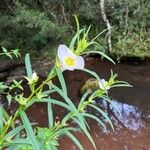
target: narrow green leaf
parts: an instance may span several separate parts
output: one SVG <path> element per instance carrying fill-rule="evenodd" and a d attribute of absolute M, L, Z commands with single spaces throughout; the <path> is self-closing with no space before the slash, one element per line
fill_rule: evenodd
<path fill-rule="evenodd" d="M 57 87 L 58 86 L 53 85 L 53 87 L 58 93 L 58 95 L 59 93 L 61 97 L 62 96 L 71 109 L 71 112 L 74 112 L 76 116 L 81 122 L 82 123 L 84 123 L 83 119 L 84 121 L 84 119 L 78 111 L 73 103 L 68 97 L 68 96 L 64 94 L 62 90 Z"/>
<path fill-rule="evenodd" d="M 35 135 L 30 122 L 24 111 L 20 111 L 20 116 L 24 125 L 28 136 L 31 141 L 33 149 L 36 150 L 40 150 L 40 148 L 35 136 Z"/>
<path fill-rule="evenodd" d="M 79 103 L 78 108 L 80 107 L 87 97 L 91 92 L 90 91 L 86 91 L 86 94 L 85 92 L 81 99 Z"/>
<path fill-rule="evenodd" d="M 48 95 L 53 93 L 57 91 L 53 89 L 51 89 L 49 90 L 44 91 L 40 94 L 44 95 Z"/>
<path fill-rule="evenodd" d="M 84 37 L 85 39 L 88 35 L 91 28 L 91 25 L 90 25 L 87 30 L 85 34 L 84 33 Z"/>
<path fill-rule="evenodd" d="M 3 123 L 4 119 L 2 106 L 0 106 L 0 134 L 1 134 L 3 127 L 3 125 L 4 121 Z"/>
<path fill-rule="evenodd" d="M 72 134 L 68 131 L 65 131 L 65 135 L 66 135 L 77 145 L 80 150 L 84 150 L 84 149 L 78 139 Z"/>
<path fill-rule="evenodd" d="M 74 50 L 75 43 L 78 38 L 80 35 L 84 30 L 85 29 L 81 29 L 80 31 L 76 33 L 74 37 L 72 39 L 70 44 L 69 49 Z"/>
<path fill-rule="evenodd" d="M 106 127 L 104 123 L 97 117 L 91 114 L 87 113 L 82 113 L 83 116 L 88 117 L 94 120 L 95 120 L 106 129 Z"/>
<path fill-rule="evenodd" d="M 97 35 L 97 36 L 92 39 L 92 41 L 94 41 L 102 34 L 108 30 L 109 29 L 106 29 L 104 30 Z"/>
<path fill-rule="evenodd" d="M 29 54 L 26 54 L 25 57 L 25 63 L 27 75 L 28 77 L 32 77 L 32 69 L 31 65 L 30 58 Z"/>
<path fill-rule="evenodd" d="M 67 90 L 64 78 L 62 73 L 56 66 L 55 68 L 57 75 L 58 78 L 61 85 L 62 89 L 65 95 L 66 94 L 67 96 Z"/>
<path fill-rule="evenodd" d="M 18 134 L 20 138 L 20 134 L 19 134 L 21 130 L 22 130 L 26 127 L 23 125 L 21 125 L 17 127 L 8 132 L 5 136 L 4 139 L 6 139 L 6 140 L 10 138 L 11 137 L 13 137 L 17 135 Z M 31 123 L 31 125 L 37 125 L 37 123 Z"/>
<path fill-rule="evenodd" d="M 79 32 L 80 28 L 78 17 L 74 14 L 73 15 L 74 17 L 76 22 L 77 28 L 77 32 Z"/>
<path fill-rule="evenodd" d="M 63 97 L 66 102 L 72 109 L 73 110 L 77 111 L 75 110 L 77 110 L 73 103 L 68 97 L 68 96 L 64 94 L 62 90 L 53 84 L 52 87 L 57 91 L 59 95 Z"/>
<path fill-rule="evenodd" d="M 95 53 L 98 54 L 112 62 L 114 64 L 116 64 L 111 58 L 104 53 L 99 51 L 87 51 L 89 52 L 85 52 L 85 54 L 88 54 L 93 53 L 91 54 Z M 84 54 L 84 53 L 83 52 L 83 54 Z"/>
<path fill-rule="evenodd" d="M 111 126 L 114 132 L 114 128 L 112 123 L 110 119 L 106 113 L 102 110 L 96 106 L 95 106 L 91 104 L 88 105 L 90 106 L 96 110 L 101 114 L 102 114 L 103 117 L 106 118 L 106 119 L 109 123 Z"/>
<path fill-rule="evenodd" d="M 47 99 L 49 98 L 45 99 L 39 100 L 38 99 L 34 101 L 37 102 L 41 103 L 46 102 L 46 103 L 51 102 L 53 104 L 55 104 L 64 108 L 66 108 L 66 109 L 71 111 L 72 109 L 69 107 L 70 106 L 65 103 L 54 99 Z"/>
<path fill-rule="evenodd" d="M 10 105 L 12 100 L 12 96 L 9 94 L 7 95 L 8 105 Z"/>
<path fill-rule="evenodd" d="M 116 87 L 134 87 L 132 85 L 122 84 L 115 84 L 117 85 L 112 85 L 111 88 Z"/>
<path fill-rule="evenodd" d="M 70 127 L 66 127 L 60 130 L 63 130 L 60 132 L 66 131 L 77 132 L 82 130 L 80 128 Z M 64 134 L 63 132 L 62 134 Z"/>
<path fill-rule="evenodd" d="M 75 121 L 79 126 L 87 137 L 89 139 L 93 146 L 95 150 L 97 149 L 95 144 L 91 136 L 85 126 L 86 125 L 80 124 L 82 123 L 78 120 L 74 118 Z"/>
<path fill-rule="evenodd" d="M 17 134 L 22 130 L 24 129 L 24 125 L 20 125 L 22 126 L 19 126 L 10 131 L 6 134 L 4 138 L 6 139 L 10 139 L 8 138 L 13 137 Z"/>
<path fill-rule="evenodd" d="M 119 114 L 120 115 L 122 115 L 119 109 L 114 105 L 112 103 L 111 99 L 107 96 L 108 97 L 104 96 L 101 96 L 101 98 L 102 98 L 110 104 Z"/>
<path fill-rule="evenodd" d="M 19 137 L 19 139 L 9 142 L 8 141 L 5 145 L 7 148 L 7 146 L 10 147 L 8 146 L 18 147 L 20 145 L 27 145 L 32 146 L 32 144 L 30 140 L 28 139 L 20 139 Z M 11 148 L 11 150 L 12 150 L 12 149 Z"/>
<path fill-rule="evenodd" d="M 84 71 L 90 74 L 95 77 L 98 81 L 101 81 L 100 77 L 93 71 L 90 70 L 85 68 L 86 69 L 82 69 L 82 71 Z"/>
<path fill-rule="evenodd" d="M 63 94 L 62 90 L 60 90 L 57 86 L 53 85 L 53 87 L 64 99 L 68 104 L 72 110 L 73 113 L 75 113 L 75 115 L 77 118 L 78 119 L 72 118 L 73 120 L 77 120 L 76 121 L 80 126 L 89 139 L 92 143 L 96 150 L 96 148 L 95 144 L 92 138 L 87 130 L 87 129 L 85 125 L 86 120 L 84 118 L 78 111 L 70 99 L 64 94 Z"/>
<path fill-rule="evenodd" d="M 6 53 L 7 53 L 7 49 L 3 47 L 2 48 L 3 52 Z"/>
<path fill-rule="evenodd" d="M 8 52 L 4 54 L 6 54 L 6 56 L 7 56 L 12 59 L 13 59 L 12 55 Z"/>
<path fill-rule="evenodd" d="M 5 117 L 7 121 L 10 117 L 9 115 L 3 107 L 2 108 L 4 119 Z"/>
<path fill-rule="evenodd" d="M 48 114 L 48 120 L 49 128 L 53 127 L 53 113 L 52 106 L 51 102 L 47 102 L 47 106 Z"/>

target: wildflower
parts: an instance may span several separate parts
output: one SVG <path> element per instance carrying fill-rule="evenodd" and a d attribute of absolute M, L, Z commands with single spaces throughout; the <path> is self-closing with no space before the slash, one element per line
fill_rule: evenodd
<path fill-rule="evenodd" d="M 80 69 L 84 69 L 85 64 L 84 60 L 82 56 L 78 56 L 73 53 L 66 45 L 59 45 L 58 50 L 58 58 L 60 62 L 61 71 L 62 70 L 71 70 Z"/>
<path fill-rule="evenodd" d="M 103 90 L 109 90 L 110 88 L 108 81 L 105 81 L 105 79 L 101 79 L 101 81 L 99 81 L 99 88 Z"/>
<path fill-rule="evenodd" d="M 28 84 L 33 84 L 37 83 L 37 82 L 39 78 L 36 73 L 35 71 L 29 79 L 29 77 L 25 77 L 25 78 L 28 82 Z"/>

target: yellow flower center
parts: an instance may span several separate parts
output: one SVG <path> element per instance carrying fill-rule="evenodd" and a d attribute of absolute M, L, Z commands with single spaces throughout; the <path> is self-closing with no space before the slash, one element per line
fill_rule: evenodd
<path fill-rule="evenodd" d="M 75 60 L 73 58 L 69 57 L 68 57 L 66 58 L 65 59 L 65 63 L 69 66 L 74 66 L 75 64 Z"/>

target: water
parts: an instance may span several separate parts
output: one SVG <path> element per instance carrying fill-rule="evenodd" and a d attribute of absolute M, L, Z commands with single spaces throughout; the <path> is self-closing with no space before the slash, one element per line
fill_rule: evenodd
<path fill-rule="evenodd" d="M 118 73 L 118 79 L 126 81 L 133 85 L 133 88 L 117 88 L 110 91 L 110 96 L 112 99 L 112 105 L 106 105 L 105 101 L 99 100 L 97 102 L 97 106 L 101 106 L 109 115 L 115 127 L 114 133 L 108 124 L 106 131 L 101 126 L 97 125 L 94 121 L 88 120 L 90 127 L 90 132 L 96 144 L 98 150 L 150 150 L 150 62 L 147 62 L 141 65 L 136 65 L 122 64 L 114 65 L 110 63 L 101 60 L 98 58 L 87 57 L 86 62 L 86 67 L 97 72 L 101 78 L 109 79 L 111 69 L 116 73 Z M 65 79 L 67 84 L 68 92 L 70 99 L 76 104 L 78 103 L 80 98 L 79 94 L 79 90 L 85 81 L 91 77 L 85 73 L 80 71 L 76 71 L 74 72 L 65 72 Z M 41 126 L 47 126 L 47 119 L 46 104 L 33 104 L 27 111 L 29 117 L 32 122 L 37 122 Z M 59 150 L 79 150 L 76 146 L 71 140 L 66 137 L 61 137 L 59 141 L 60 145 Z M 80 131 L 74 135 L 81 141 L 85 150 L 94 150 L 91 143 L 88 140 Z M 65 110 L 55 105 L 54 110 L 54 116 L 56 120 L 60 120 L 66 114 Z M 119 115 L 118 111 L 111 106 L 115 105 L 122 115 Z M 54 95 L 55 99 L 60 98 L 56 95 Z M 101 116 L 93 111 L 99 118 Z M 33 69 L 36 70 L 36 68 Z"/>
<path fill-rule="evenodd" d="M 104 110 L 108 112 L 113 122 L 115 129 L 114 133 L 108 125 L 107 131 L 105 130 L 94 122 L 90 120 L 89 122 L 91 128 L 90 132 L 92 135 L 96 144 L 98 150 L 110 150 L 108 149 L 115 150 L 150 150 L 150 62 L 145 63 L 140 65 L 136 65 L 122 64 L 114 65 L 110 63 L 102 61 L 98 58 L 94 59 L 89 57 L 86 61 L 86 67 L 97 72 L 101 78 L 109 79 L 111 69 L 118 74 L 118 80 L 124 80 L 128 82 L 133 85 L 133 88 L 117 88 L 110 91 L 110 97 L 113 99 L 112 104 L 116 106 L 120 111 L 122 115 L 119 115 L 118 111 L 117 111 L 111 107 L 108 110 L 108 105 L 100 100 L 97 105 L 103 106 Z M 66 82 L 70 83 L 68 88 L 70 95 L 76 103 L 77 99 L 77 89 L 82 85 L 85 80 L 89 78 L 86 74 L 77 72 L 76 71 L 75 76 L 73 72 L 66 72 Z M 68 138 L 60 140 L 61 145 L 60 150 L 72 149 L 76 150 L 77 149 Z M 80 133 L 76 133 L 76 135 L 84 146 L 85 150 L 93 150 L 92 146 L 86 138 Z M 72 89 L 75 92 L 71 92 Z M 73 86 L 71 83 L 72 80 Z"/>

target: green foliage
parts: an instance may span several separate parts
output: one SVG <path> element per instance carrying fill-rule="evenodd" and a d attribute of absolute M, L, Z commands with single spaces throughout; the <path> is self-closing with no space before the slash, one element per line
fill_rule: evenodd
<path fill-rule="evenodd" d="M 36 50 L 43 53 L 45 49 L 52 53 L 56 53 L 53 47 L 58 43 L 68 42 L 68 33 L 71 34 L 76 31 L 72 29 L 75 25 L 75 23 L 72 23 L 72 14 L 77 14 L 80 18 L 80 26 L 86 26 L 93 25 L 90 36 L 97 34 L 107 28 L 102 18 L 100 9 L 99 0 L 70 0 L 42 0 L 33 1 L 27 0 L 5 0 L 7 1 L 1 0 L 0 19 L 0 46 L 6 47 L 12 49 L 17 46 L 24 52 Z M 143 39 L 144 34 L 144 41 L 148 39 L 149 27 L 149 17 L 150 9 L 149 0 L 109 0 L 105 0 L 105 6 L 106 14 L 109 20 L 112 27 L 112 35 L 113 53 L 122 57 L 121 52 L 125 56 L 131 55 L 134 56 L 139 56 L 143 54 L 143 48 L 144 50 L 144 56 L 150 56 L 149 51 L 148 43 L 139 42 L 134 36 L 138 37 L 138 39 Z M 106 41 L 104 37 L 107 38 L 107 34 L 103 34 L 103 37 L 100 37 L 96 40 L 100 43 L 102 50 L 107 50 Z M 85 47 L 87 41 L 85 40 L 79 42 L 79 45 Z M 126 46 L 130 41 L 131 45 L 135 45 L 136 49 Z M 137 45 L 134 43 L 138 43 Z"/>
<path fill-rule="evenodd" d="M 129 34 L 129 35 L 125 37 L 120 35 L 120 36 L 117 37 L 117 42 L 116 42 L 112 51 L 112 52 L 115 56 L 116 54 L 118 58 L 129 56 L 127 57 L 137 57 L 146 58 L 150 56 L 150 52 L 148 51 L 150 48 L 150 37 L 149 39 L 148 35 L 139 35 L 135 33 L 131 34 Z"/>
<path fill-rule="evenodd" d="M 4 55 L 12 59 L 13 59 L 13 57 L 17 58 L 21 56 L 19 52 L 19 49 L 15 49 L 15 50 L 8 51 L 6 48 L 2 47 L 2 51 L 4 52 L 0 53 L 0 55 Z"/>
<path fill-rule="evenodd" d="M 42 149 L 45 150 L 57 150 L 59 145 L 58 141 L 60 137 L 67 136 L 75 143 L 80 150 L 84 149 L 79 140 L 74 136 L 73 132 L 81 131 L 88 139 L 92 144 L 94 149 L 97 149 L 89 130 L 90 128 L 86 119 L 86 118 L 90 118 L 96 121 L 100 125 L 102 125 L 105 129 L 106 127 L 102 119 L 91 113 L 87 108 L 89 107 L 97 111 L 110 125 L 114 131 L 114 127 L 107 113 L 97 106 L 96 107 L 95 98 L 102 98 L 111 104 L 111 101 L 108 94 L 108 91 L 110 88 L 124 86 L 131 87 L 127 82 L 121 81 L 116 80 L 117 75 L 112 72 L 109 80 L 107 81 L 101 79 L 95 72 L 88 69 L 84 68 L 85 64 L 82 69 L 79 65 L 76 68 L 75 66 L 77 62 L 68 65 L 66 61 L 62 62 L 59 57 L 56 56 L 54 66 L 51 70 L 47 78 L 38 85 L 38 81 L 39 77 L 36 73 L 32 71 L 32 68 L 29 54 L 26 54 L 25 59 L 25 64 L 27 75 L 23 77 L 27 80 L 27 84 L 30 90 L 30 94 L 26 97 L 22 85 L 21 86 L 22 81 L 18 81 L 14 80 L 10 85 L 6 85 L 2 82 L 0 82 L 0 94 L 6 95 L 9 104 L 11 104 L 12 98 L 18 106 L 13 115 L 9 116 L 6 110 L 0 104 L 0 150 L 5 148 L 9 149 L 24 150 L 31 150 L 29 149 L 38 150 Z M 68 70 L 63 63 L 69 66 L 70 65 L 72 70 L 79 69 L 93 76 L 98 83 L 98 86 L 90 94 L 88 90 L 83 95 L 80 100 L 79 104 L 76 106 L 73 102 L 68 96 L 67 87 L 63 74 L 62 66 L 64 65 L 64 69 Z M 87 48 L 92 45 L 98 45 L 98 43 L 94 41 L 99 35 L 89 42 L 87 38 L 90 30 L 90 26 L 87 30 L 83 29 L 79 30 L 79 23 L 77 17 L 75 17 L 77 24 L 77 32 L 71 41 L 71 49 L 63 45 L 62 49 L 58 49 L 58 54 L 62 52 L 66 52 L 66 55 L 62 56 L 65 61 L 67 57 L 74 61 L 78 61 L 78 58 L 83 61 L 83 65 L 84 63 L 84 59 L 81 55 L 87 53 Z M 33 103 L 47 103 L 47 113 L 48 127 L 43 128 L 36 124 L 31 123 L 26 113 L 26 109 L 28 109 Z M 60 106 L 67 110 L 67 114 L 60 120 L 56 122 L 56 118 L 53 115 L 53 104 Z M 102 52 L 91 51 L 90 53 L 97 53 L 114 63 L 112 59 Z M 60 95 L 64 100 L 54 99 L 50 97 L 52 93 L 56 93 Z M 11 94 L 11 91 L 17 89 L 21 90 L 21 94 L 17 94 L 14 98 Z M 57 75 L 60 85 L 59 86 L 55 85 L 51 80 Z M 21 119 L 21 125 L 16 125 L 15 122 L 18 117 Z M 69 123 L 73 121 L 77 125 L 74 127 Z M 45 90 L 45 86 L 48 85 L 49 89 Z M 7 51 L 4 51 L 6 54 L 7 56 Z M 20 133 L 23 132 L 24 136 Z"/>
<path fill-rule="evenodd" d="M 32 50 L 36 50 L 40 51 L 44 49 L 48 49 L 51 45 L 53 42 L 53 44 L 59 39 L 64 37 L 61 36 L 65 33 L 67 26 L 59 25 L 59 22 L 49 16 L 45 9 L 43 11 L 38 8 L 30 7 L 35 5 L 34 4 L 34 3 L 30 5 L 30 3 L 23 2 L 13 1 L 11 5 L 12 7 L 11 14 L 2 10 L 1 9 L 0 20 L 0 31 L 2 36 L 0 38 L 0 45 L 10 48 L 18 47 L 24 51 Z M 6 8 L 7 6 L 7 2 L 9 6 L 9 2 L 10 1 L 6 2 Z"/>

